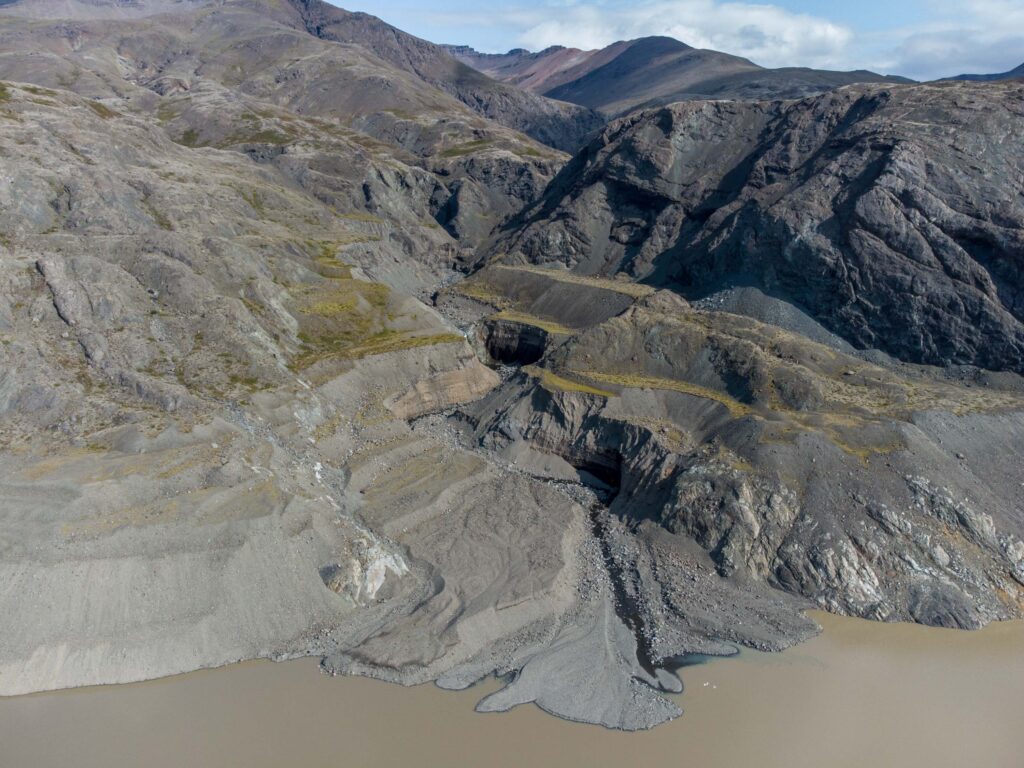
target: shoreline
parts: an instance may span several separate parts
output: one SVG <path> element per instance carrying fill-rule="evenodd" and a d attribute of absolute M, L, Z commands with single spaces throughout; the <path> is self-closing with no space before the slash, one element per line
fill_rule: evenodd
<path fill-rule="evenodd" d="M 889 624 L 828 616 L 821 636 L 782 653 L 749 652 L 684 669 L 684 717 L 640 734 L 590 727 L 545 713 L 538 707 L 519 707 L 499 718 L 480 718 L 472 706 L 481 693 L 496 689 L 501 681 L 491 678 L 462 691 L 444 691 L 431 684 L 400 688 L 368 679 L 326 680 L 309 657 L 271 664 L 255 660 L 142 682 L 50 691 L 0 699 L 0 732 L 13 765 L 53 765 L 60 747 L 42 733 L 60 729 L 81 768 L 99 766 L 115 749 L 122 759 L 162 768 L 187 760 L 194 766 L 318 764 L 344 756 L 348 765 L 395 764 L 416 755 L 454 765 L 476 765 L 484 754 L 492 765 L 641 765 L 634 751 L 642 739 L 645 764 L 662 756 L 710 768 L 726 768 L 758 754 L 764 768 L 856 765 L 853 759 L 897 762 L 907 768 L 964 764 L 961 758 L 1000 768 L 1011 768 L 1007 756 L 1024 747 L 1024 735 L 1005 726 L 1015 718 L 1009 703 L 1024 680 L 1024 661 L 1016 651 L 1024 635 L 1024 621 L 996 623 L 980 631 L 950 632 L 908 624 Z M 845 727 L 851 711 L 873 713 L 864 723 L 872 739 Z M 746 724 L 741 731 L 731 727 L 739 718 Z M 960 657 L 962 665 L 949 667 L 948 660 Z M 834 712 L 820 705 L 832 701 Z"/>

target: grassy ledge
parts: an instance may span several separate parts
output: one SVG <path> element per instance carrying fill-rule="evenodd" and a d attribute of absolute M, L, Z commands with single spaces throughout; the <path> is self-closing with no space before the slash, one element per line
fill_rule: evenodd
<path fill-rule="evenodd" d="M 573 371 L 577 375 L 598 382 L 636 389 L 648 389 L 678 392 L 714 401 L 727 408 L 733 417 L 738 418 L 752 414 L 753 409 L 729 396 L 711 389 L 677 380 L 634 374 L 605 373 L 592 371 Z"/>
<path fill-rule="evenodd" d="M 553 269 L 527 265 L 514 265 L 494 264 L 493 268 L 502 270 L 523 272 L 539 275 L 555 281 L 602 289 L 622 294 L 636 298 L 644 298 L 654 293 L 656 289 L 649 286 L 626 281 L 607 278 L 577 275 L 569 272 Z"/>
<path fill-rule="evenodd" d="M 607 398 L 615 397 L 616 393 L 594 387 L 585 383 L 558 375 L 549 370 L 527 365 L 523 370 L 529 375 L 539 380 L 542 387 L 552 392 L 575 392 Z"/>
<path fill-rule="evenodd" d="M 550 334 L 555 335 L 572 335 L 578 332 L 554 321 L 541 318 L 524 313 L 505 309 L 490 317 L 490 319 L 507 321 L 540 328 Z"/>

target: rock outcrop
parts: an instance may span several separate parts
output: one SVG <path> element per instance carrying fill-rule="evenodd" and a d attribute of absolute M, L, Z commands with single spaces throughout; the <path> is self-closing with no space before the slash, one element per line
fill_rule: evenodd
<path fill-rule="evenodd" d="M 692 301 L 727 301 L 739 291 L 757 291 L 766 301 L 733 302 L 734 309 L 767 319 L 767 305 L 785 305 L 860 349 L 880 349 L 902 360 L 937 365 L 969 364 L 996 370 L 1024 371 L 1024 311 L 1020 279 L 1024 249 L 1024 212 L 1021 181 L 1024 87 L 1018 83 L 979 85 L 947 83 L 917 86 L 855 86 L 798 102 L 677 104 L 616 121 L 573 160 L 549 186 L 543 198 L 508 226 L 490 249 L 491 258 L 511 263 L 562 264 L 581 274 L 624 274 L 646 283 L 670 286 Z"/>
<path fill-rule="evenodd" d="M 462 414 L 476 440 L 500 454 L 520 458 L 530 451 L 559 457 L 585 481 L 612 495 L 611 511 L 638 532 L 639 539 L 682 554 L 697 543 L 724 582 L 760 583 L 811 601 L 827 610 L 882 620 L 916 621 L 943 626 L 977 627 L 993 619 L 1021 616 L 1020 549 L 1024 540 L 1019 469 L 1007 469 L 1002 453 L 1024 436 L 1024 386 L 1017 376 L 965 385 L 941 370 L 872 364 L 772 326 L 729 313 L 694 309 L 665 292 L 644 297 L 620 314 L 552 342 L 539 365 L 526 369 Z M 682 652 L 655 640 L 681 631 L 669 621 L 655 589 L 641 600 L 656 659 Z M 510 269 L 488 269 L 458 289 L 476 295 L 515 285 Z M 571 319 L 571 309 L 560 316 L 548 306 L 537 326 Z M 513 300 L 524 321 L 540 304 Z M 567 286 L 566 273 L 551 271 L 550 283 Z M 679 617 L 690 638 L 698 629 Z"/>

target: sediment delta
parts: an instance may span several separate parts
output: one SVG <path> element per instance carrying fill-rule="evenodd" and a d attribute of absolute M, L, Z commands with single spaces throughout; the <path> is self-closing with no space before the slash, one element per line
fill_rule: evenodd
<path fill-rule="evenodd" d="M 1008 120 L 1019 85 L 859 86 L 792 104 L 671 106 L 615 122 L 568 161 L 564 149 L 595 117 L 466 73 L 444 50 L 321 3 L 204 2 L 78 3 L 21 0 L 3 5 L 0 69 L 0 479 L 0 614 L 0 695 L 145 679 L 256 658 L 322 657 L 325 671 L 461 689 L 494 674 L 506 684 L 478 704 L 490 712 L 530 701 L 563 718 L 633 731 L 679 716 L 677 667 L 689 654 L 732 655 L 741 647 L 780 651 L 818 632 L 807 610 L 971 629 L 1024 614 L 1023 384 L 1019 375 L 1021 206 L 983 177 L 956 188 L 972 161 L 954 158 L 933 174 L 909 145 L 949 140 L 901 112 L 945 98 L 951 110 L 982 110 L 964 158 L 999 143 L 1006 168 L 1019 163 L 1019 124 Z M 710 126 L 749 176 L 730 194 L 703 188 L 722 160 L 689 134 Z M 748 262 L 733 263 L 722 240 L 760 233 L 775 209 L 779 235 Z M 786 250 L 811 186 L 815 251 Z M 921 221 L 921 192 L 944 216 L 940 233 Z M 894 313 L 878 308 L 901 297 L 901 287 L 920 289 Z M 800 146 L 824 164 L 807 166 L 783 148 Z M 861 298 L 837 307 L 830 285 Z M 950 213 L 961 188 L 972 202 Z"/>

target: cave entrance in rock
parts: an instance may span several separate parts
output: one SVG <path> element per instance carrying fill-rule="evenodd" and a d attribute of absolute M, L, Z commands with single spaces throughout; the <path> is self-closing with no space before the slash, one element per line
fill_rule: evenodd
<path fill-rule="evenodd" d="M 493 361 L 506 365 L 531 365 L 541 360 L 547 348 L 548 336 L 544 330 L 527 324 L 503 321 L 488 324 L 485 345 L 488 354 Z"/>

